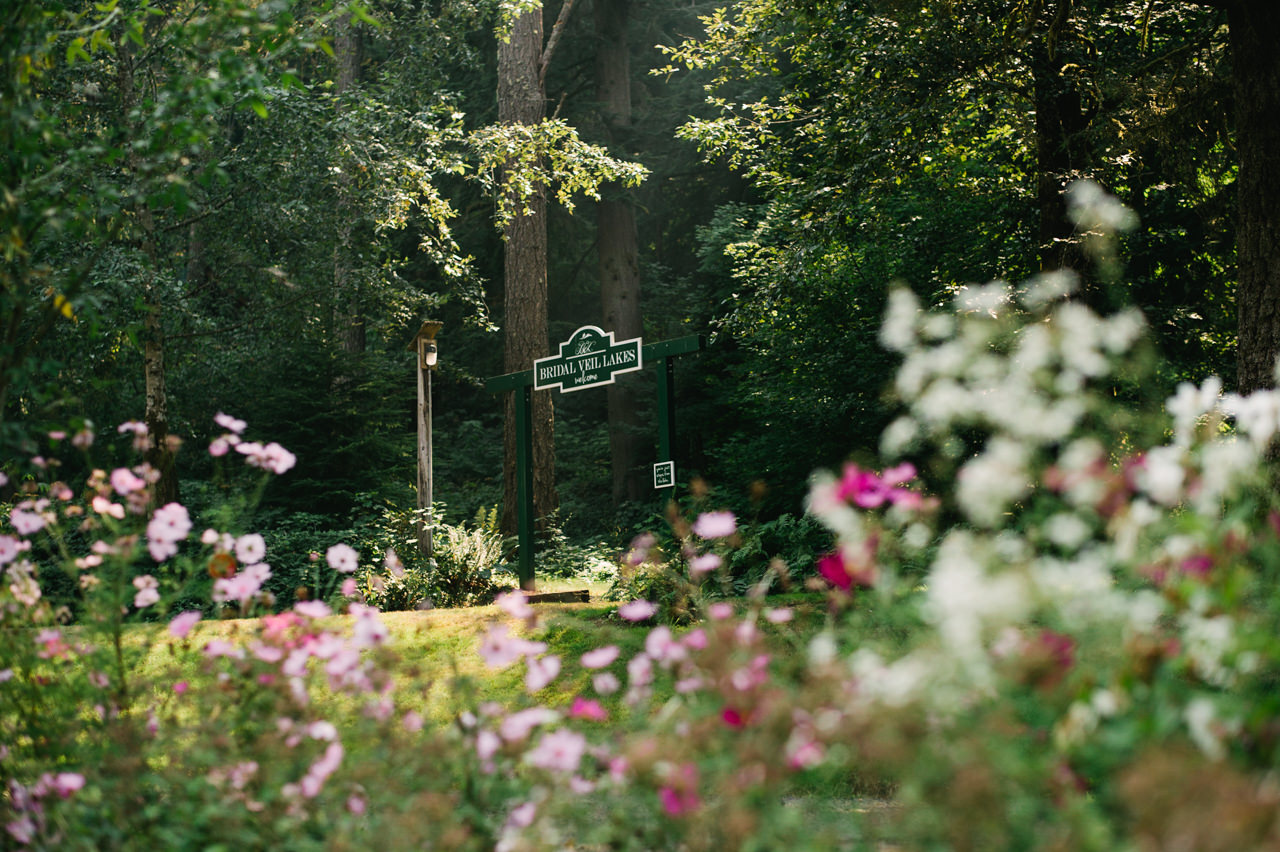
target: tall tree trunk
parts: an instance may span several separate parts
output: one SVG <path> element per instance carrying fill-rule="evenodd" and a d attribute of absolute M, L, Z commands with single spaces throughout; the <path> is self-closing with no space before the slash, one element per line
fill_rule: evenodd
<path fill-rule="evenodd" d="M 529 201 L 529 214 L 518 214 L 506 225 L 504 259 L 504 372 L 530 370 L 535 359 L 548 354 L 546 201 L 541 187 Z M 542 12 L 540 8 L 522 14 L 515 22 L 508 41 L 498 47 L 498 102 L 500 122 L 536 125 L 545 118 L 545 94 L 540 72 L 543 41 Z M 555 485 L 554 413 L 550 392 L 535 392 L 532 400 L 534 516 L 541 522 L 558 507 Z M 514 396 L 509 394 L 505 404 L 504 446 L 505 462 L 504 499 L 501 525 L 505 534 L 515 534 L 517 514 L 515 405 Z"/>
<path fill-rule="evenodd" d="M 1068 218 L 1064 194 L 1065 186 L 1086 168 L 1088 156 L 1083 135 L 1089 126 L 1089 117 L 1084 110 L 1081 97 L 1064 75 L 1064 62 L 1060 56 L 1052 54 L 1045 39 L 1034 39 L 1030 46 L 1030 63 L 1033 79 L 1037 157 L 1037 198 L 1039 213 L 1039 259 L 1042 272 L 1068 267 L 1083 274 L 1087 273 L 1079 243 L 1075 240 L 1074 227 Z"/>
<path fill-rule="evenodd" d="M 1237 308 L 1238 334 L 1237 357 L 1237 389 L 1242 393 L 1275 386 L 1276 359 L 1280 351 L 1280 150 L 1280 3 L 1274 0 L 1236 0 L 1227 4 L 1236 115 L 1239 172 L 1236 184 L 1238 211 L 1237 236 L 1238 263 Z"/>
<path fill-rule="evenodd" d="M 354 375 L 356 359 L 366 351 L 365 325 L 361 301 L 361 287 L 357 272 L 353 240 L 356 212 L 353 200 L 354 190 L 349 169 L 344 169 L 338 177 L 337 202 L 338 223 L 334 253 L 334 314 L 337 337 L 342 351 L 347 357 L 340 370 L 339 380 L 348 380 Z M 354 91 L 359 82 L 362 59 L 362 40 L 358 25 L 348 17 L 342 17 L 337 24 L 334 41 L 334 53 L 337 63 L 335 91 L 339 104 Z"/>
<path fill-rule="evenodd" d="M 621 340 L 642 336 L 638 242 L 634 208 L 622 195 L 622 187 L 614 184 L 605 187 L 597 207 L 598 259 L 604 328 Z M 626 145 L 631 131 L 631 107 L 628 26 L 630 0 L 594 0 L 594 15 L 596 38 L 596 93 L 610 146 Z M 640 427 L 635 390 L 626 377 L 608 386 L 607 393 L 613 503 L 641 498 L 643 479 L 637 467 Z"/>
<path fill-rule="evenodd" d="M 175 461 L 175 442 L 171 440 L 168 430 L 167 395 L 165 364 L 165 342 L 161 304 L 156 279 L 159 269 L 159 251 L 154 216 L 145 193 L 139 193 L 135 206 L 136 220 L 141 229 L 140 245 L 147 260 L 146 278 L 142 283 L 144 319 L 143 354 L 145 406 L 144 418 L 148 431 L 148 443 L 143 460 L 160 474 L 153 488 L 153 500 L 157 506 L 178 501 L 179 492 Z M 122 126 L 132 127 L 131 113 L 136 101 L 135 82 L 135 54 L 130 44 L 121 50 L 118 74 Z M 137 153 L 128 154 L 129 169 L 138 177 L 142 174 Z"/>

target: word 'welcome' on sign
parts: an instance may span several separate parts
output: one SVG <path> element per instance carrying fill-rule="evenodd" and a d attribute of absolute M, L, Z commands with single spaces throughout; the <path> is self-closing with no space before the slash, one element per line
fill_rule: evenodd
<path fill-rule="evenodd" d="M 642 369 L 641 337 L 615 343 L 612 333 L 593 326 L 584 326 L 575 331 L 568 340 L 560 344 L 558 355 L 535 360 L 533 367 L 535 390 L 559 388 L 563 393 L 613 383 L 617 375 Z"/>

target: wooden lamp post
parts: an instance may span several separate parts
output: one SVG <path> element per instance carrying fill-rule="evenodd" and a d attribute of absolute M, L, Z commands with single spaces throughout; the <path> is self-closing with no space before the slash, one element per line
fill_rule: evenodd
<path fill-rule="evenodd" d="M 419 549 L 424 557 L 431 558 L 433 551 L 432 533 L 434 520 L 431 514 L 433 502 L 432 398 L 432 373 L 437 368 L 438 352 L 435 336 L 444 324 L 437 321 L 425 321 L 408 348 L 417 353 L 417 389 L 418 395 L 417 418 L 418 425 L 417 464 L 417 484 L 419 519 L 418 539 Z"/>

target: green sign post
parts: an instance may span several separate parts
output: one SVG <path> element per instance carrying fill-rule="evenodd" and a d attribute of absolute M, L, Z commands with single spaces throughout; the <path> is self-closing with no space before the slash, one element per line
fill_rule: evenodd
<path fill-rule="evenodd" d="M 672 443 L 675 427 L 673 357 L 705 349 L 707 340 L 701 334 L 643 345 L 640 338 L 614 343 L 612 335 L 594 326 L 583 326 L 559 347 L 560 355 L 535 360 L 535 368 L 492 377 L 486 380 L 485 389 L 491 393 L 514 391 L 517 435 L 517 490 L 518 576 L 522 589 L 534 589 L 534 543 L 531 391 L 554 388 L 567 392 L 612 383 L 619 374 L 641 369 L 644 364 L 657 362 L 659 440 L 658 453 L 660 461 L 672 461 L 670 487 L 674 487 L 674 463 L 672 459 Z"/>

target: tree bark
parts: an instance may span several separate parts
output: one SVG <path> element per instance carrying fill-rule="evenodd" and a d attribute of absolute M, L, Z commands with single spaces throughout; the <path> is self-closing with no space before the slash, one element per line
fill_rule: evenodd
<path fill-rule="evenodd" d="M 153 487 L 152 498 L 155 505 L 164 505 L 179 499 L 175 446 L 168 431 L 166 374 L 165 369 L 165 341 L 161 303 L 156 282 L 160 254 L 154 216 L 145 192 L 140 192 L 134 204 L 136 219 L 141 229 L 140 246 L 147 260 L 146 278 L 142 281 L 144 320 L 143 351 L 144 383 L 144 420 L 149 434 L 144 459 L 159 475 Z M 135 52 L 129 44 L 121 50 L 117 80 L 120 93 L 121 125 L 130 128 L 134 138 L 138 135 L 131 118 L 132 109 L 136 102 L 135 79 Z M 141 175 L 140 159 L 132 150 L 127 159 L 134 176 Z"/>
<path fill-rule="evenodd" d="M 1088 152 L 1083 138 L 1091 120 L 1083 108 L 1081 97 L 1064 75 L 1064 63 L 1061 57 L 1052 54 L 1044 39 L 1034 39 L 1030 46 L 1030 66 L 1032 71 L 1037 153 L 1037 198 L 1039 213 L 1039 258 L 1041 271 L 1069 268 L 1086 275 L 1081 247 L 1075 238 L 1075 228 L 1068 218 L 1064 194 L 1067 184 L 1081 174 L 1088 164 Z"/>
<path fill-rule="evenodd" d="M 530 370 L 534 360 L 548 354 L 547 297 L 547 244 L 545 196 L 540 186 L 529 201 L 529 214 L 518 214 L 506 225 L 504 259 L 504 372 Z M 542 9 L 535 9 L 520 16 L 515 22 L 508 41 L 498 46 L 498 96 L 499 122 L 539 125 L 545 117 L 545 94 L 540 76 L 543 41 Z M 532 399 L 534 517 L 542 524 L 558 507 L 555 483 L 554 411 L 550 392 L 534 392 Z M 505 403 L 504 444 L 505 466 L 502 529 L 507 536 L 516 533 L 517 505 L 515 406 L 514 395 L 508 394 Z"/>
<path fill-rule="evenodd" d="M 1238 278 L 1236 302 L 1238 329 L 1237 362 L 1237 389 L 1241 394 L 1276 386 L 1276 360 L 1280 350 L 1280 207 L 1280 87 L 1280 5 L 1273 0 L 1236 0 L 1227 5 L 1234 84 L 1239 171 L 1236 183 L 1238 214 L 1237 232 Z"/>
<path fill-rule="evenodd" d="M 621 195 L 623 189 L 615 183 L 605 186 L 597 209 L 597 248 L 604 330 L 612 331 L 618 341 L 642 336 L 641 287 L 638 263 L 638 240 L 634 209 Z M 609 144 L 614 147 L 628 143 L 631 130 L 631 106 L 628 31 L 629 0 L 594 0 L 596 93 Z M 612 497 L 615 504 L 641 498 L 643 478 L 637 468 L 640 428 L 636 394 L 626 376 L 607 387 L 608 423 L 612 476 Z"/>

